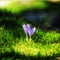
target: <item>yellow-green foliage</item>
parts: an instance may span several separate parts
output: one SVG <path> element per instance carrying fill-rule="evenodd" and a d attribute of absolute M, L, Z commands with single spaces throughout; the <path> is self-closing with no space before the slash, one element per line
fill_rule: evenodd
<path fill-rule="evenodd" d="M 53 32 L 47 32 L 44 36 L 43 34 L 43 38 L 42 36 L 43 41 L 46 41 L 46 43 L 52 42 L 50 43 L 57 42 L 60 40 L 60 34 L 56 32 L 52 31 Z"/>
<path fill-rule="evenodd" d="M 9 33 L 9 31 L 4 29 L 4 28 L 0 27 L 0 37 L 1 39 L 0 39 L 0 51 L 1 53 L 10 52 L 13 50 L 15 53 L 21 54 L 21 55 L 25 55 L 25 56 L 33 56 L 34 57 L 34 56 L 37 57 L 40 56 L 41 57 L 41 56 L 54 56 L 55 54 L 60 54 L 60 42 L 59 42 L 60 40 L 59 39 L 60 34 L 56 32 L 53 31 L 53 32 L 51 31 L 51 32 L 43 32 L 43 31 L 36 30 L 36 33 L 35 34 L 36 43 L 34 42 L 34 40 L 28 41 L 27 43 L 24 37 L 20 37 L 20 39 L 15 37 L 16 39 L 13 39 L 14 38 L 13 35 Z M 37 40 L 40 39 L 40 40 L 44 40 L 42 41 L 44 44 L 43 44 L 39 41 L 39 43 L 37 43 Z M 54 42 L 55 40 L 58 40 L 57 44 L 56 42 Z M 53 43 L 50 42 L 53 40 Z M 24 34 L 21 35 L 23 36 Z M 46 42 L 45 44 L 44 41 Z M 36 34 L 38 34 L 37 36 Z M 41 39 L 40 37 L 42 37 Z M 48 44 L 47 42 L 49 42 Z M 3 36 L 1 37 L 1 36 Z M 39 36 L 41 36 L 39 37 Z M 36 37 L 38 37 L 36 38 Z M 37 39 L 37 38 L 39 38 Z M 1 41 L 3 41 L 1 42 Z M 21 31 L 20 31 L 21 32 Z M 12 37 L 12 38 L 11 37 Z M 46 43 L 47 43 L 47 44 Z M 3 45 L 2 45 L 3 44 Z"/>
<path fill-rule="evenodd" d="M 59 33 L 55 31 L 48 31 L 50 32 L 45 31 L 45 32 L 38 29 L 37 30 L 34 36 L 33 37 L 34 41 L 39 42 L 40 44 L 40 42 L 44 44 L 49 43 L 55 43 L 60 42 L 60 33 Z"/>
<path fill-rule="evenodd" d="M 15 45 L 16 46 L 13 46 L 15 52 L 17 52 L 21 54 L 23 54 L 27 56 L 39 56 L 37 55 L 42 56 L 53 56 L 53 54 L 56 54 L 60 52 L 60 46 L 59 48 L 60 43 L 54 44 L 56 43 L 51 44 L 47 44 L 45 45 L 32 42 L 31 43 L 27 42 L 29 43 L 25 42 L 21 42 L 20 40 L 20 43 Z"/>

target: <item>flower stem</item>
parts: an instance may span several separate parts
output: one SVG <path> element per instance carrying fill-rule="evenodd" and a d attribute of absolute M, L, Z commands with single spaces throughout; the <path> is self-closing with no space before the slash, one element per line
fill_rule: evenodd
<path fill-rule="evenodd" d="M 28 36 L 26 32 L 26 40 L 28 43 Z"/>
<path fill-rule="evenodd" d="M 31 35 L 29 40 L 31 43 L 32 38 L 31 40 Z"/>

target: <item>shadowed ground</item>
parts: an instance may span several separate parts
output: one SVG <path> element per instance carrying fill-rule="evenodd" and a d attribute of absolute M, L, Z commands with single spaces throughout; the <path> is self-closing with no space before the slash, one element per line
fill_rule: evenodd
<path fill-rule="evenodd" d="M 9 52 L 3 53 L 0 54 L 0 59 L 3 60 L 1 59 L 6 60 L 59 60 L 58 57 L 59 59 L 59 54 L 56 54 L 56 56 L 51 56 L 45 57 L 41 56 L 43 57 L 39 56 L 35 57 L 36 56 L 28 56 L 22 55 L 18 53 L 16 53 L 12 51 L 13 52 L 7 53 Z"/>

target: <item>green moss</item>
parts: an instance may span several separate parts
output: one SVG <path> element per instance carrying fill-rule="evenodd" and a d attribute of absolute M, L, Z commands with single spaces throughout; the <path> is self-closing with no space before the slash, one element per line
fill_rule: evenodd
<path fill-rule="evenodd" d="M 43 44 L 56 43 L 60 42 L 60 33 L 59 33 L 55 31 L 45 31 L 45 32 L 38 29 L 37 30 L 33 37 L 31 38 L 33 38 L 35 42 L 43 43 Z"/>

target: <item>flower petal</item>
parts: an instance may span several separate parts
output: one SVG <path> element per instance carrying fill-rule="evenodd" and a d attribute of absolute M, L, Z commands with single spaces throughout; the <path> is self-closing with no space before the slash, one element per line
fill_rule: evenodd
<path fill-rule="evenodd" d="M 32 36 L 32 32 L 33 32 L 31 28 L 28 30 L 29 37 L 30 36 Z"/>
<path fill-rule="evenodd" d="M 30 24 L 25 25 L 28 27 L 26 28 L 30 28 Z"/>
<path fill-rule="evenodd" d="M 33 33 L 33 35 L 36 30 L 36 27 L 34 27 L 33 29 L 32 27 Z"/>
<path fill-rule="evenodd" d="M 30 25 L 28 23 L 27 25 L 23 24 L 23 28 L 26 34 L 27 33 L 28 33 L 29 28 L 30 30 Z"/>
<path fill-rule="evenodd" d="M 32 36 L 34 33 L 36 29 L 35 27 L 31 29 L 31 27 L 28 32 L 29 36 Z"/>

